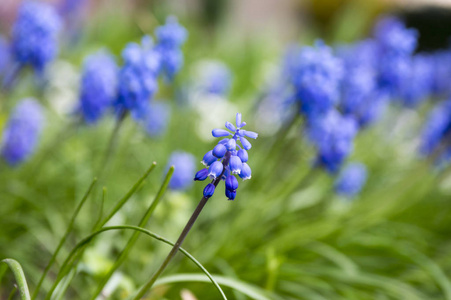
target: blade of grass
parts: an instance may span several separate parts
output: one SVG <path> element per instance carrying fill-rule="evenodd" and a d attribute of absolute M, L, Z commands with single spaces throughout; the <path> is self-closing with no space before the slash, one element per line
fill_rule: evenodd
<path fill-rule="evenodd" d="M 126 195 L 119 200 L 109 214 L 101 221 L 93 227 L 92 232 L 93 232 L 99 229 L 103 226 L 121 209 L 138 189 L 151 172 L 156 168 L 156 162 L 153 162 L 151 165 L 143 175 L 132 187 L 127 193 Z M 58 281 L 65 277 L 65 275 L 71 270 L 62 266 L 52 287 L 48 294 L 52 294 L 58 283 Z M 84 251 L 85 250 L 81 250 L 77 257 L 73 258 L 70 262 L 71 264 L 83 255 Z"/>
<path fill-rule="evenodd" d="M 0 262 L 4 263 L 10 268 L 13 273 L 18 287 L 21 300 L 31 300 L 25 275 L 21 266 L 16 260 L 7 258 L 8 259 L 4 259 Z"/>
<path fill-rule="evenodd" d="M 153 162 L 152 164 L 142 177 L 138 180 L 124 197 L 119 200 L 109 214 L 98 224 L 96 228 L 93 228 L 93 232 L 94 231 L 99 228 L 106 224 L 123 206 L 127 202 L 140 186 L 141 184 L 148 176 L 153 170 L 156 166 L 156 162 Z"/>
<path fill-rule="evenodd" d="M 258 288 L 247 283 L 238 280 L 225 277 L 218 275 L 213 275 L 218 283 L 224 286 L 226 286 L 238 291 L 254 300 L 271 300 L 280 299 L 276 296 L 271 294 L 271 298 L 265 295 L 267 293 Z M 209 282 L 202 274 L 187 274 L 180 274 L 163 277 L 159 279 L 155 282 L 155 286 L 162 285 L 170 283 L 185 282 Z"/>
<path fill-rule="evenodd" d="M 92 300 L 96 299 L 103 289 L 111 277 L 114 273 L 122 264 L 128 256 L 129 253 L 133 247 L 139 236 L 139 232 L 135 231 L 120 254 L 116 260 L 114 264 L 105 276 L 97 287 L 96 291 L 91 298 Z M 144 227 L 147 223 L 160 200 L 164 194 L 171 179 L 174 171 L 174 166 L 171 166 L 168 171 L 164 180 L 158 192 L 153 201 L 147 210 L 139 223 L 138 227 Z"/>
<path fill-rule="evenodd" d="M 69 264 L 69 262 L 75 258 L 79 250 L 81 250 L 98 235 L 104 232 L 114 230 L 133 230 L 136 232 L 142 233 L 164 243 L 169 245 L 174 246 L 174 243 L 146 229 L 140 227 L 128 225 L 121 225 L 117 226 L 111 226 L 102 228 L 85 238 L 76 245 L 69 254 L 60 269 L 66 268 Z M 182 248 L 179 248 L 180 253 L 181 252 L 189 259 L 200 268 L 216 288 L 221 295 L 223 299 L 227 299 L 224 293 L 218 283 L 202 264 L 193 257 L 192 255 Z M 51 295 L 57 286 L 53 286 L 46 299 L 50 299 Z"/>
<path fill-rule="evenodd" d="M 42 284 L 48 272 L 52 266 L 55 261 L 58 254 L 66 240 L 68 236 L 72 230 L 75 220 L 78 214 L 88 198 L 93 188 L 98 179 L 94 178 L 87 191 L 75 210 L 64 235 L 61 239 L 58 245 L 49 262 L 45 268 L 43 273 L 39 280 L 35 290 L 32 296 L 32 300 L 36 298 L 38 294 Z"/>

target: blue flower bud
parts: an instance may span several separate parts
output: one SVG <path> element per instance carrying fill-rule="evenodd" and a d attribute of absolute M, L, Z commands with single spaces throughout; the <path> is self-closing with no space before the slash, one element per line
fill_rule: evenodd
<path fill-rule="evenodd" d="M 246 138 L 242 137 L 240 137 L 241 144 L 242 144 L 244 149 L 248 150 L 251 149 L 252 145 L 250 143 Z"/>
<path fill-rule="evenodd" d="M 248 138 L 256 139 L 258 136 L 258 134 L 254 132 L 245 130 L 242 130 L 245 136 L 250 137 Z"/>
<path fill-rule="evenodd" d="M 231 135 L 231 133 L 224 129 L 213 129 L 212 132 L 213 137 L 223 137 Z"/>
<path fill-rule="evenodd" d="M 197 181 L 203 181 L 207 178 L 209 173 L 208 169 L 205 168 L 200 170 L 195 174 L 194 180 Z"/>
<path fill-rule="evenodd" d="M 218 159 L 213 155 L 212 150 L 211 150 L 205 154 L 201 163 L 208 167 L 209 166 Z"/>
<path fill-rule="evenodd" d="M 238 156 L 231 156 L 229 164 L 232 174 L 240 174 L 241 172 L 242 166 L 243 164 L 241 160 Z"/>
<path fill-rule="evenodd" d="M 244 149 L 240 149 L 237 153 L 237 155 L 241 160 L 243 163 L 248 161 L 248 154 L 246 150 Z"/>
<path fill-rule="evenodd" d="M 210 183 L 204 188 L 203 193 L 204 197 L 208 199 L 209 198 L 214 194 L 215 188 L 214 184 Z"/>
<path fill-rule="evenodd" d="M 238 175 L 244 180 L 246 180 L 251 178 L 251 169 L 247 163 L 242 163 L 241 173 Z"/>
<path fill-rule="evenodd" d="M 222 174 L 223 169 L 223 165 L 222 162 L 218 161 L 216 161 L 209 167 L 209 171 L 208 176 L 212 178 L 213 179 L 215 179 Z"/>
<path fill-rule="evenodd" d="M 241 127 L 241 117 L 242 117 L 241 113 L 237 113 L 236 116 L 236 125 L 237 127 Z"/>
<path fill-rule="evenodd" d="M 226 145 L 227 150 L 232 151 L 236 149 L 236 143 L 235 139 L 229 139 L 229 140 Z"/>
<path fill-rule="evenodd" d="M 227 151 L 226 147 L 222 144 L 219 144 L 215 146 L 213 150 L 213 155 L 218 158 L 220 158 L 224 157 L 224 156 Z"/>
<path fill-rule="evenodd" d="M 236 190 L 232 190 L 226 189 L 225 192 L 225 194 L 229 201 L 230 200 L 234 200 L 236 196 Z"/>
<path fill-rule="evenodd" d="M 236 130 L 235 126 L 231 123 L 230 122 L 226 122 L 225 125 L 226 128 L 233 132 L 237 131 Z"/>
<path fill-rule="evenodd" d="M 235 176 L 231 175 L 227 176 L 227 177 L 225 181 L 226 189 L 231 190 L 236 190 L 238 187 L 238 182 Z"/>

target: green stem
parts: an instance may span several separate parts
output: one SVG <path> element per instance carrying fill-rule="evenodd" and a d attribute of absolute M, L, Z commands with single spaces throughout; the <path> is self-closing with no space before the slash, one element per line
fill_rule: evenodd
<path fill-rule="evenodd" d="M 75 220 L 84 204 L 88 198 L 89 195 L 97 180 L 96 177 L 92 182 L 87 191 L 74 212 L 68 226 L 64 235 L 61 239 L 58 245 L 49 262 L 45 268 L 43 273 L 40 278 L 32 297 L 32 300 L 36 298 L 38 294 L 42 284 L 48 272 L 52 266 L 55 261 L 58 254 L 66 240 L 68 236 L 72 230 Z"/>
<path fill-rule="evenodd" d="M 122 264 L 127 258 L 129 253 L 137 240 L 139 236 L 139 232 L 134 232 L 132 236 L 129 240 L 126 246 L 116 260 L 114 264 L 108 272 L 106 276 L 102 279 L 101 283 L 98 285 L 96 290 L 91 299 L 95 300 L 102 291 L 104 287 L 114 273 Z M 145 226 L 166 190 L 171 178 L 174 171 L 174 166 L 171 166 L 169 169 L 161 187 L 152 203 L 144 215 L 139 223 L 138 227 L 145 227 Z"/>
<path fill-rule="evenodd" d="M 69 254 L 65 261 L 64 261 L 60 269 L 64 269 L 68 267 L 70 262 L 76 256 L 77 252 L 81 250 L 95 237 L 103 232 L 114 230 L 124 230 L 128 229 L 136 231 L 144 234 L 169 245 L 174 246 L 175 244 L 164 238 L 146 229 L 140 227 L 128 225 L 120 225 L 118 226 L 111 226 L 102 228 L 86 237 L 75 246 Z M 215 286 L 222 295 L 223 299 L 227 299 L 224 293 L 219 285 L 207 270 L 203 267 L 201 263 L 197 261 L 194 257 L 185 250 L 183 248 L 179 248 L 179 251 L 183 253 L 187 257 L 200 268 Z M 51 290 L 46 299 L 50 299 L 51 295 L 55 289 L 57 285 L 57 283 Z"/>
<path fill-rule="evenodd" d="M 21 300 L 30 300 L 30 294 L 28 288 L 27 282 L 22 268 L 21 266 L 16 260 L 12 259 L 5 259 L 1 261 L 0 262 L 1 263 L 5 263 L 12 271 L 16 280 L 20 295 Z"/>
<path fill-rule="evenodd" d="M 187 223 L 184 228 L 178 239 L 166 258 L 163 262 L 159 268 L 152 276 L 146 284 L 142 287 L 134 298 L 134 300 L 139 300 L 153 285 L 157 279 L 161 274 L 178 251 L 189 232 L 203 209 L 209 198 L 202 197 L 198 205 Z M 220 176 L 217 177 L 213 182 L 215 189 L 220 182 L 225 170 L 225 166 L 227 165 L 230 158 L 230 152 L 228 152 L 225 157 L 223 161 L 224 168 Z"/>

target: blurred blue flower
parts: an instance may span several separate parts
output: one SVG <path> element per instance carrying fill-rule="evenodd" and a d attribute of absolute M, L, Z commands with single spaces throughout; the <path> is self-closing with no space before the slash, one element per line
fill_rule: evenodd
<path fill-rule="evenodd" d="M 196 87 L 200 92 L 209 94 L 213 94 L 221 96 L 226 96 L 230 89 L 232 81 L 232 74 L 230 70 L 227 65 L 219 61 L 211 60 L 203 61 L 198 65 L 196 82 L 195 83 Z"/>
<path fill-rule="evenodd" d="M 289 50 L 285 58 L 284 68 L 289 80 L 295 88 L 296 96 L 301 105 L 301 111 L 308 117 L 312 117 L 318 114 L 325 113 L 335 105 L 339 96 L 339 84 L 343 73 L 341 60 L 334 56 L 331 48 L 327 46 L 321 41 L 317 41 L 314 47 L 293 48 Z"/>
<path fill-rule="evenodd" d="M 434 72 L 432 72 L 432 90 L 434 95 L 444 97 L 449 97 L 451 94 L 451 50 L 442 50 L 444 51 L 439 51 L 431 55 L 431 62 Z"/>
<path fill-rule="evenodd" d="M 110 107 L 111 107 L 116 96 L 117 88 L 117 77 L 118 69 L 113 56 L 108 53 L 101 52 L 89 56 L 86 58 L 81 79 L 80 94 L 80 109 L 85 121 L 89 124 L 97 122 Z"/>
<path fill-rule="evenodd" d="M 147 107 L 151 99 L 158 87 L 157 77 L 161 64 L 161 56 L 154 48 L 150 37 L 144 36 L 142 40 L 142 45 L 135 43 L 129 43 L 122 52 L 124 63 L 119 72 L 118 87 L 118 96 L 115 102 L 115 106 L 118 112 L 131 111 L 133 116 L 137 119 L 142 119 L 147 111 Z"/>
<path fill-rule="evenodd" d="M 169 184 L 169 188 L 176 190 L 185 190 L 192 185 L 193 177 L 195 174 L 195 159 L 193 155 L 189 153 L 180 151 L 174 151 L 171 155 L 168 161 L 167 169 L 171 166 L 175 166 L 174 172 Z"/>
<path fill-rule="evenodd" d="M 207 152 L 203 158 L 202 162 L 208 169 L 202 169 L 196 173 L 194 180 L 202 181 L 209 177 L 214 180 L 226 180 L 226 197 L 230 200 L 234 200 L 236 196 L 236 190 L 238 187 L 238 182 L 234 175 L 236 174 L 244 180 L 251 179 L 251 169 L 247 163 L 248 159 L 248 154 L 246 150 L 251 149 L 251 144 L 245 137 L 256 139 L 259 135 L 254 132 L 242 129 L 246 124 L 246 122 L 242 122 L 240 113 L 237 113 L 235 125 L 229 122 L 225 122 L 225 127 L 229 130 L 221 129 L 213 129 L 212 134 L 215 137 L 226 137 L 218 142 L 214 149 Z M 242 147 L 238 144 L 238 140 L 242 145 Z M 231 139 L 227 137 L 232 136 Z"/>
<path fill-rule="evenodd" d="M 390 93 L 397 94 L 404 79 L 410 72 L 410 58 L 416 48 L 418 35 L 417 31 L 413 29 L 407 29 L 403 23 L 398 19 L 394 17 L 386 17 L 379 20 L 375 27 L 374 34 L 376 40 L 378 44 L 378 54 L 380 58 L 379 65 L 379 84 L 381 88 L 387 89 Z"/>
<path fill-rule="evenodd" d="M 0 35 L 0 75 L 4 74 L 5 71 L 10 61 L 11 57 L 11 53 L 10 46 L 4 36 Z"/>
<path fill-rule="evenodd" d="M 26 160 L 34 151 L 37 145 L 38 140 L 44 124 L 44 117 L 42 108 L 36 100 L 32 99 L 24 99 L 18 103 L 11 115 L 10 118 L 3 131 L 1 150 L 3 158 L 5 159 L 7 163 L 13 166 L 17 165 Z"/>
<path fill-rule="evenodd" d="M 168 104 L 160 101 L 152 101 L 147 108 L 147 112 L 142 122 L 142 124 L 147 133 L 152 137 L 158 137 L 164 135 L 167 129 L 169 122 L 171 112 L 170 108 Z"/>
<path fill-rule="evenodd" d="M 409 73 L 403 79 L 400 86 L 400 97 L 402 102 L 404 106 L 409 107 L 415 107 L 423 100 L 424 100 L 431 94 L 433 86 L 433 72 L 431 58 L 427 56 L 421 55 L 415 55 L 412 59 L 409 67 L 410 69 Z"/>
<path fill-rule="evenodd" d="M 433 152 L 439 150 L 439 147 L 442 143 L 444 138 L 450 138 L 451 128 L 451 100 L 447 100 L 447 101 L 440 103 L 430 112 L 426 122 L 423 128 L 421 139 L 420 152 L 424 155 L 430 155 L 435 153 Z M 444 145 L 444 147 L 449 147 L 449 145 Z M 449 140 L 447 143 L 449 144 Z"/>
<path fill-rule="evenodd" d="M 357 195 L 361 190 L 365 184 L 367 179 L 367 170 L 364 164 L 353 162 L 355 163 L 349 163 L 342 171 L 338 177 L 335 182 L 335 190 L 337 194 L 342 195 L 348 197 L 353 197 Z"/>
<path fill-rule="evenodd" d="M 49 62 L 53 60 L 57 53 L 57 37 L 61 27 L 61 21 L 55 9 L 49 4 L 43 2 L 31 1 L 24 1 L 19 10 L 18 16 L 13 28 L 12 37 L 12 52 L 15 59 L 20 65 L 30 64 L 40 74 Z"/>
<path fill-rule="evenodd" d="M 317 153 L 316 164 L 321 166 L 331 173 L 337 172 L 345 159 L 349 156 L 353 149 L 353 142 L 354 138 L 357 133 L 357 124 L 354 118 L 350 116 L 343 116 L 335 110 L 330 110 L 326 115 L 312 119 L 308 124 L 307 129 L 307 136 L 317 149 Z"/>
<path fill-rule="evenodd" d="M 158 42 L 156 46 L 157 51 L 161 54 L 161 71 L 168 80 L 172 80 L 182 67 L 183 63 L 183 54 L 180 48 L 185 41 L 188 34 L 186 29 L 178 23 L 177 17 L 172 16 L 168 16 L 165 24 L 156 28 L 155 33 Z"/>
<path fill-rule="evenodd" d="M 342 81 L 342 97 L 339 106 L 344 115 L 352 115 L 357 121 L 361 127 L 366 126 L 373 122 L 380 116 L 386 105 L 386 94 L 382 91 L 378 89 L 377 82 L 377 72 L 376 68 L 377 64 L 377 52 L 376 43 L 371 40 L 365 40 L 350 46 L 342 47 L 338 49 L 338 56 L 342 58 L 346 74 Z"/>

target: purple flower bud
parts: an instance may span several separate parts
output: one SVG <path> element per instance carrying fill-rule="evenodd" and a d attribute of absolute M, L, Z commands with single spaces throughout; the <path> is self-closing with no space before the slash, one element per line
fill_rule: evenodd
<path fill-rule="evenodd" d="M 225 125 L 226 128 L 233 132 L 237 131 L 236 130 L 235 126 L 231 123 L 230 122 L 226 122 Z"/>
<path fill-rule="evenodd" d="M 241 130 L 244 132 L 244 135 L 250 138 L 255 139 L 258 137 L 258 134 L 254 132 L 245 130 Z"/>
<path fill-rule="evenodd" d="M 241 173 L 238 175 L 244 180 L 246 180 L 251 178 L 251 169 L 247 163 L 242 163 Z"/>
<path fill-rule="evenodd" d="M 238 156 L 231 156 L 229 164 L 232 174 L 239 174 L 241 173 L 241 169 L 243 164 L 241 160 Z"/>
<path fill-rule="evenodd" d="M 247 150 L 251 149 L 252 145 L 250 143 L 246 138 L 242 137 L 240 137 L 241 144 L 242 144 L 244 149 Z"/>
<path fill-rule="evenodd" d="M 236 116 L 236 126 L 239 127 L 240 127 L 241 123 L 241 115 L 242 117 L 241 113 L 237 113 Z"/>
<path fill-rule="evenodd" d="M 209 167 L 209 171 L 208 176 L 213 179 L 215 179 L 222 174 L 223 169 L 223 165 L 220 161 L 216 161 Z"/>
<path fill-rule="evenodd" d="M 213 151 L 211 150 L 205 154 L 201 163 L 208 167 L 209 166 L 218 159 L 213 155 Z"/>
<path fill-rule="evenodd" d="M 237 153 L 237 155 L 241 160 L 243 163 L 248 161 L 248 154 L 246 150 L 244 149 L 240 149 Z"/>
<path fill-rule="evenodd" d="M 230 200 L 234 200 L 236 196 L 236 190 L 232 190 L 226 189 L 225 192 L 225 194 L 229 201 Z"/>
<path fill-rule="evenodd" d="M 224 156 L 227 151 L 226 147 L 222 144 L 219 144 L 215 146 L 213 150 L 213 155 L 218 158 L 220 158 L 224 157 Z"/>
<path fill-rule="evenodd" d="M 236 149 L 236 143 L 235 139 L 231 139 L 227 142 L 226 146 L 227 150 L 232 151 Z"/>
<path fill-rule="evenodd" d="M 213 137 L 223 137 L 231 135 L 231 133 L 224 129 L 213 129 L 212 132 Z"/>
<path fill-rule="evenodd" d="M 238 182 L 235 176 L 231 175 L 227 176 L 227 177 L 225 181 L 226 189 L 231 190 L 236 190 L 238 187 Z"/>
<path fill-rule="evenodd" d="M 214 184 L 210 183 L 204 188 L 203 193 L 204 197 L 208 199 L 209 198 L 214 194 L 215 188 Z"/>
<path fill-rule="evenodd" d="M 200 170 L 195 174 L 195 176 L 194 180 L 197 181 L 203 181 L 207 178 L 209 173 L 208 169 L 205 168 Z"/>

